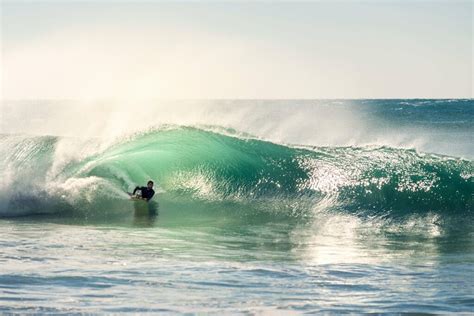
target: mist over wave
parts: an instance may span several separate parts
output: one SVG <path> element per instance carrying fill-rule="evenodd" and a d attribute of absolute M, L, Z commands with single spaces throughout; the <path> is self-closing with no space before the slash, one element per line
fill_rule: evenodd
<path fill-rule="evenodd" d="M 107 146 L 116 139 L 121 139 L 131 134 L 164 125 L 214 127 L 221 131 L 231 129 L 260 139 L 282 144 L 314 146 L 384 146 L 400 148 L 412 148 L 422 152 L 434 153 L 471 159 L 474 157 L 474 147 L 471 140 L 474 118 L 474 101 L 467 99 L 453 100 L 207 100 L 189 100 L 175 101 L 171 100 L 95 101 L 63 101 L 59 100 L 19 101 L 3 101 L 1 133 L 10 134 L 69 136 L 75 138 L 100 138 L 102 143 Z M 67 150 L 73 155 L 72 147 Z"/>

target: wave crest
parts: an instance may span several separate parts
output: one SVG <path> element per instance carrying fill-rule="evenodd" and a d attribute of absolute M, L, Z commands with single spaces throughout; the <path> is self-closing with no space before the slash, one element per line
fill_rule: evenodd
<path fill-rule="evenodd" d="M 219 132 L 189 127 L 169 127 L 149 131 L 126 138 L 105 149 L 99 149 L 94 153 L 59 165 L 55 162 L 57 145 L 61 138 L 44 137 L 15 139 L 5 135 L 1 140 L 3 144 L 9 144 L 11 151 L 2 150 L 3 160 L 1 168 L 31 179 L 37 185 L 35 190 L 27 190 L 36 198 L 57 203 L 37 203 L 39 210 L 28 210 L 22 214 L 66 207 L 89 209 L 99 206 L 110 209 L 126 197 L 122 192 L 149 179 L 154 179 L 158 185 L 159 199 L 181 199 L 191 201 L 197 200 L 212 203 L 229 202 L 265 205 L 270 208 L 286 207 L 293 208 L 295 203 L 307 209 L 321 207 L 363 213 L 391 215 L 435 212 L 441 214 L 466 214 L 472 211 L 473 173 L 472 161 L 449 157 L 419 153 L 413 150 L 384 147 L 306 147 L 277 144 L 236 134 L 231 131 Z M 28 198 L 14 198 L 15 185 L 24 185 L 15 180 L 8 182 L 4 181 L 2 188 L 2 215 L 19 215 L 17 203 Z M 24 146 L 27 141 L 31 146 Z"/>

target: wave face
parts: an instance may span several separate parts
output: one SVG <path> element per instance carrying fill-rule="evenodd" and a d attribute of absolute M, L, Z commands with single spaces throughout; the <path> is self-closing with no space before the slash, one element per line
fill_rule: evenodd
<path fill-rule="evenodd" d="M 350 212 L 368 216 L 393 217 L 427 213 L 445 216 L 472 216 L 473 162 L 464 159 L 420 153 L 412 150 L 383 147 L 312 147 L 283 145 L 248 137 L 229 130 L 203 129 L 188 127 L 168 126 L 127 137 L 105 145 L 95 138 L 85 141 L 64 137 L 41 136 L 33 137 L 4 135 L 0 138 L 2 159 L 0 167 L 4 176 L 0 190 L 1 216 L 14 216 L 38 213 L 91 212 L 113 212 L 124 207 L 127 196 L 124 192 L 149 179 L 155 180 L 158 201 L 167 200 L 181 201 L 193 210 L 193 203 L 204 203 L 208 205 L 234 205 L 259 211 L 284 213 L 289 216 L 300 216 L 322 211 Z"/>

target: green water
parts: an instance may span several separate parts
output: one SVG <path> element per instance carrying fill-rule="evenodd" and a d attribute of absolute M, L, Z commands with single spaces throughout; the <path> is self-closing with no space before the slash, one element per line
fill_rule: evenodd
<path fill-rule="evenodd" d="M 301 139 L 292 143 L 269 141 L 246 130 L 209 126 L 162 125 L 114 137 L 92 138 L 5 133 L 0 136 L 0 169 L 3 175 L 0 187 L 0 312 L 37 313 L 176 313 L 199 312 L 214 314 L 305 313 L 472 313 L 474 308 L 473 163 L 471 159 L 472 101 L 413 103 L 390 101 L 354 101 L 374 128 L 374 135 L 390 137 L 400 125 L 410 132 L 414 131 L 411 119 L 416 118 L 419 125 L 433 130 L 420 132 L 427 140 L 426 151 L 383 144 L 363 145 L 320 145 L 302 141 L 311 133 L 288 131 L 288 138 Z M 156 194 L 151 203 L 130 201 L 126 192 L 150 179 L 155 181 Z M 283 114 L 282 125 L 293 108 L 275 101 L 267 115 Z M 304 104 L 299 110 L 311 121 L 312 107 Z M 442 150 L 436 151 L 436 144 L 442 144 Z"/>

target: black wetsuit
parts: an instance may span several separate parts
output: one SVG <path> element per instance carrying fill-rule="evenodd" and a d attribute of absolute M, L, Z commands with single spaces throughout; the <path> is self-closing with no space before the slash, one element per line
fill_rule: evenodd
<path fill-rule="evenodd" d="M 153 189 L 147 189 L 149 188 L 144 186 L 140 187 L 137 186 L 134 190 L 133 193 L 134 196 L 136 192 L 136 191 L 140 190 L 142 194 L 141 195 L 142 198 L 149 200 L 154 196 L 155 192 Z"/>

